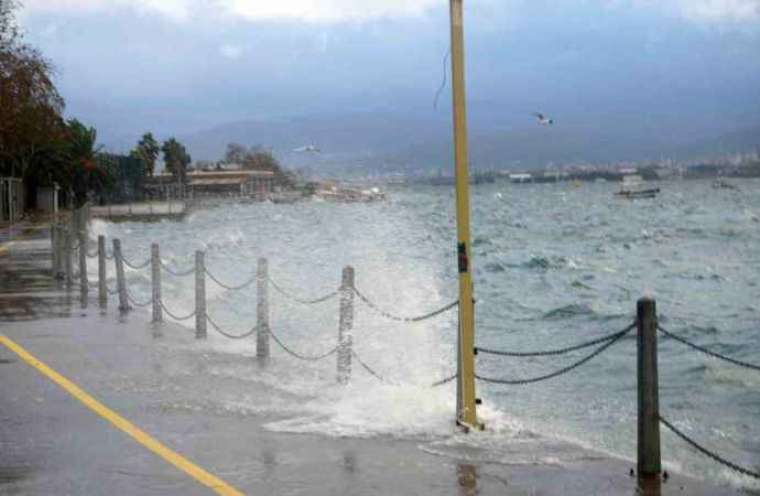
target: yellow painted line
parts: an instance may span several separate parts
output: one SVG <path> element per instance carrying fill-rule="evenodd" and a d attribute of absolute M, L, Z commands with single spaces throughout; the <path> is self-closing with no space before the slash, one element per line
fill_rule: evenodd
<path fill-rule="evenodd" d="M 212 474 L 194 464 L 174 451 L 166 447 L 130 422 L 98 401 L 76 385 L 37 359 L 23 348 L 5 336 L 0 335 L 0 342 L 29 364 L 80 401 L 86 406 L 151 451 L 218 494 L 224 496 L 240 496 L 244 494 Z"/>
<path fill-rule="evenodd" d="M 0 246 L 0 256 L 6 255 L 9 250 L 11 245 L 15 241 L 23 240 L 32 234 L 47 227 L 48 227 L 47 223 L 42 225 L 37 225 L 27 228 L 17 235 L 14 239 L 4 242 Z"/>

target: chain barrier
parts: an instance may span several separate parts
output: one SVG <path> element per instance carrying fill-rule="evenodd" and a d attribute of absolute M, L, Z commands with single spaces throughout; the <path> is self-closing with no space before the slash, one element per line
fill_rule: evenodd
<path fill-rule="evenodd" d="M 760 479 L 760 473 L 752 471 L 727 460 L 726 459 L 702 446 L 682 432 L 660 415 L 658 420 L 669 429 L 673 433 L 702 454 L 731 469 L 742 474 L 753 478 Z"/>
<path fill-rule="evenodd" d="M 512 352 L 480 347 L 475 347 L 476 354 L 481 353 L 501 356 L 520 357 L 552 356 L 564 354 L 593 346 L 614 339 L 622 333 L 626 333 L 633 329 L 637 324 L 633 323 L 627 328 L 593 340 L 576 345 L 558 349 L 530 352 Z"/>
<path fill-rule="evenodd" d="M 305 305 L 311 305 L 321 303 L 329 300 L 337 296 L 339 291 L 337 290 L 320 297 L 313 299 L 304 299 L 297 296 L 285 290 L 281 287 L 270 277 L 268 277 L 268 281 L 278 293 L 298 303 Z"/>
<path fill-rule="evenodd" d="M 475 374 L 475 377 L 479 380 L 489 383 L 509 385 L 525 385 L 551 379 L 569 372 L 583 365 L 603 352 L 618 341 L 636 326 L 630 326 L 624 330 L 617 333 L 617 335 L 591 353 L 582 359 L 568 366 L 551 373 L 532 378 L 511 380 L 507 379 L 499 379 L 486 377 Z"/>
<path fill-rule="evenodd" d="M 382 376 L 366 364 L 355 351 L 351 350 L 351 354 L 356 360 L 363 369 L 371 375 L 383 383 L 389 382 Z"/>
<path fill-rule="evenodd" d="M 114 255 L 112 251 L 109 255 L 109 252 L 106 252 L 105 255 L 105 259 L 108 260 L 112 260 L 114 259 Z"/>
<path fill-rule="evenodd" d="M 441 308 L 420 316 L 410 317 L 395 315 L 380 308 L 356 288 L 352 288 L 354 292 L 359 298 L 363 302 L 370 308 L 387 319 L 399 322 L 418 322 L 430 319 L 447 311 L 458 306 L 458 300 L 451 303 Z"/>
<path fill-rule="evenodd" d="M 254 334 L 257 330 L 257 326 L 255 326 L 249 331 L 239 335 L 230 334 L 222 330 L 220 326 L 207 314 L 206 319 L 216 331 L 223 336 L 233 340 L 237 340 L 246 338 Z"/>
<path fill-rule="evenodd" d="M 131 294 L 128 288 L 127 289 L 126 293 L 127 299 L 128 301 L 137 307 L 146 307 L 152 304 L 152 299 L 150 299 L 146 302 L 141 302 L 135 299 Z"/>
<path fill-rule="evenodd" d="M 235 291 L 243 289 L 251 285 L 257 280 L 257 276 L 255 275 L 248 280 L 239 285 L 227 285 L 221 281 L 216 277 L 207 269 L 204 270 L 207 276 L 219 286 L 227 290 Z"/>
<path fill-rule="evenodd" d="M 723 355 L 691 342 L 681 337 L 671 333 L 658 324 L 658 330 L 668 337 L 710 356 L 729 362 L 742 367 L 760 371 L 760 366 L 739 360 Z"/>
<path fill-rule="evenodd" d="M 118 287 L 112 291 L 108 286 L 106 282 L 106 290 L 109 295 L 117 295 L 118 293 Z"/>
<path fill-rule="evenodd" d="M 88 251 L 86 251 L 86 256 L 91 259 L 93 259 L 98 257 L 98 253 L 97 248 L 92 254 Z"/>
<path fill-rule="evenodd" d="M 183 321 L 188 320 L 196 316 L 196 310 L 193 310 L 191 314 L 184 316 L 181 317 L 174 314 L 167 308 L 162 300 L 160 302 L 161 307 L 167 314 L 168 315 L 175 320 L 179 321 Z"/>
<path fill-rule="evenodd" d="M 351 353 L 359 365 L 368 373 L 374 377 L 382 382 L 387 383 L 391 383 L 372 368 L 364 361 L 361 358 L 353 349 Z M 433 388 L 441 386 L 453 381 L 457 378 L 457 374 L 453 375 L 432 383 L 429 387 Z"/>
<path fill-rule="evenodd" d="M 434 388 L 441 386 L 453 381 L 453 380 L 457 379 L 457 374 L 453 374 L 455 375 L 450 376 L 438 381 L 435 382 L 430 386 Z"/>
<path fill-rule="evenodd" d="M 336 346 L 327 352 L 323 354 L 314 356 L 309 356 L 301 354 L 293 350 L 287 346 L 269 329 L 269 334 L 273 339 L 285 352 L 298 359 L 305 361 L 311 361 L 315 362 L 321 360 L 330 356 L 338 351 L 339 347 L 340 346 Z"/>
<path fill-rule="evenodd" d="M 127 258 L 122 255 L 120 257 L 124 264 L 134 270 L 141 270 L 149 266 L 151 262 L 150 258 L 143 263 L 141 264 L 134 264 L 130 262 Z"/>
<path fill-rule="evenodd" d="M 195 269 L 194 267 L 186 271 L 176 271 L 167 265 L 161 259 L 160 266 L 168 273 L 176 277 L 184 277 L 195 273 Z"/>

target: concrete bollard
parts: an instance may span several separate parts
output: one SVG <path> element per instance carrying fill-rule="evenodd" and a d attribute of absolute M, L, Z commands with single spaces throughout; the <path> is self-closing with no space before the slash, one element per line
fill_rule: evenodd
<path fill-rule="evenodd" d="M 206 298 L 205 283 L 205 261 L 204 252 L 200 251 L 196 251 L 195 278 L 196 284 L 195 289 L 196 329 L 196 339 L 207 339 Z"/>
<path fill-rule="evenodd" d="M 661 471 L 660 433 L 658 379 L 657 350 L 657 328 L 656 305 L 654 300 L 650 298 L 642 298 L 637 301 L 637 366 L 638 388 L 638 441 L 637 466 L 639 477 L 651 477 L 658 476 Z"/>
<path fill-rule="evenodd" d="M 152 322 L 157 323 L 162 322 L 161 291 L 161 276 L 160 257 L 159 246 L 156 242 L 151 245 L 151 269 L 152 291 Z"/>
<path fill-rule="evenodd" d="M 122 257 L 120 239 L 113 239 L 113 254 L 117 277 L 117 287 L 119 302 L 119 310 L 122 312 L 126 312 L 130 310 L 126 290 L 126 283 L 123 258 Z"/>
<path fill-rule="evenodd" d="M 55 222 L 52 222 L 50 226 L 51 257 L 51 274 L 54 279 L 57 275 L 57 243 L 56 239 L 57 231 Z"/>
<path fill-rule="evenodd" d="M 67 288 L 70 288 L 73 284 L 73 251 L 72 240 L 73 236 L 69 228 L 65 231 L 64 238 L 65 241 L 64 246 L 64 262 L 65 266 L 64 270 L 65 274 L 65 280 Z"/>
<path fill-rule="evenodd" d="M 98 239 L 98 299 L 100 308 L 107 308 L 108 296 L 107 292 L 106 271 L 106 251 L 105 236 L 99 234 Z"/>
<path fill-rule="evenodd" d="M 340 291 L 340 306 L 338 340 L 337 365 L 337 382 L 340 384 L 347 384 L 350 378 L 351 370 L 352 333 L 354 310 L 354 269 L 350 266 L 346 266 L 342 272 L 342 279 Z"/>
<path fill-rule="evenodd" d="M 55 227 L 56 235 L 56 271 L 55 275 L 56 279 L 63 280 L 65 276 L 65 233 L 63 227 L 59 224 Z"/>
<path fill-rule="evenodd" d="M 87 265 L 87 232 L 83 230 L 79 232 L 79 248 L 78 252 L 79 258 L 79 277 L 81 301 L 82 305 L 86 305 L 87 303 L 89 288 Z"/>
<path fill-rule="evenodd" d="M 268 290 L 268 262 L 266 258 L 259 258 L 257 266 L 257 329 L 256 354 L 257 358 L 264 359 L 269 358 L 270 354 L 270 345 L 269 340 L 270 336 L 269 317 Z"/>

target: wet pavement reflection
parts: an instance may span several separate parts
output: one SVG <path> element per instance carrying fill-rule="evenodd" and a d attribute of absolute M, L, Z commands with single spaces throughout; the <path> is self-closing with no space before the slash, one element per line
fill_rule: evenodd
<path fill-rule="evenodd" d="M 459 488 L 459 496 L 473 496 L 478 494 L 477 483 L 477 470 L 475 466 L 470 464 L 459 464 L 457 467 L 457 477 Z"/>

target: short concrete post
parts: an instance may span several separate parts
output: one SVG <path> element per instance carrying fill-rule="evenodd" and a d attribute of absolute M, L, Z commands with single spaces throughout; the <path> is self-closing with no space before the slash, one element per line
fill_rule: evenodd
<path fill-rule="evenodd" d="M 55 222 L 52 222 L 50 226 L 51 255 L 51 274 L 54 279 L 57 275 L 57 266 L 58 262 L 57 258 L 58 256 L 56 235 L 57 237 L 57 227 Z"/>
<path fill-rule="evenodd" d="M 162 322 L 161 291 L 161 276 L 160 257 L 159 246 L 156 242 L 151 245 L 151 268 L 152 290 L 152 323 Z"/>
<path fill-rule="evenodd" d="M 100 308 L 107 308 L 108 296 L 107 292 L 106 271 L 106 245 L 105 236 L 99 234 L 98 239 L 98 299 Z"/>
<path fill-rule="evenodd" d="M 73 239 L 73 235 L 70 229 L 67 229 L 64 234 L 65 244 L 64 248 L 65 278 L 66 286 L 70 288 L 73 284 L 73 245 L 72 247 Z"/>
<path fill-rule="evenodd" d="M 345 266 L 342 272 L 342 279 L 340 291 L 340 306 L 337 361 L 337 380 L 339 384 L 347 384 L 350 378 L 351 372 L 352 336 L 352 332 L 354 312 L 353 304 L 354 300 L 354 269 L 350 266 Z"/>
<path fill-rule="evenodd" d="M 79 256 L 79 278 L 81 302 L 84 306 L 87 301 L 89 288 L 87 266 L 87 235 L 86 231 L 82 230 L 79 233 L 79 248 L 78 252 Z"/>
<path fill-rule="evenodd" d="M 130 309 L 127 297 L 124 264 L 122 256 L 120 240 L 115 238 L 113 241 L 113 254 L 117 277 L 117 287 L 119 302 L 119 310 L 122 312 L 128 312 Z"/>
<path fill-rule="evenodd" d="M 270 347 L 269 339 L 270 335 L 269 318 L 268 289 L 268 262 L 266 258 L 259 258 L 257 266 L 257 331 L 256 352 L 257 358 L 265 359 L 270 357 Z"/>
<path fill-rule="evenodd" d="M 206 297 L 205 284 L 205 263 L 204 252 L 200 251 L 196 251 L 195 278 L 196 283 L 195 292 L 196 302 L 195 300 L 196 320 L 196 339 L 207 339 Z"/>
<path fill-rule="evenodd" d="M 63 280 L 65 275 L 64 258 L 65 260 L 65 232 L 63 228 L 60 224 L 57 224 L 55 228 L 56 236 L 56 271 L 55 275 L 56 279 Z"/>
<path fill-rule="evenodd" d="M 638 449 L 637 466 L 639 477 L 647 477 L 658 476 L 661 471 L 660 433 L 657 355 L 657 328 L 656 305 L 654 300 L 650 298 L 642 298 L 637 301 L 637 325 L 638 335 L 637 339 L 638 401 Z"/>

